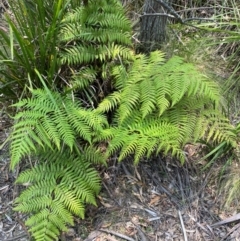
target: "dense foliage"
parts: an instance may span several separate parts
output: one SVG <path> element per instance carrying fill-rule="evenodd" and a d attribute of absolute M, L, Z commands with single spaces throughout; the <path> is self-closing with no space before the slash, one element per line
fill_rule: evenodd
<path fill-rule="evenodd" d="M 39 0 L 30 1 L 22 0 L 12 6 L 14 19 L 6 15 L 9 26 L 9 34 L 1 30 L 1 40 L 4 47 L 0 52 L 2 67 L 1 71 L 2 93 L 6 96 L 17 97 L 15 121 L 11 136 L 11 165 L 12 169 L 29 155 L 34 161 L 34 165 L 20 174 L 16 182 L 20 184 L 27 184 L 27 188 L 16 200 L 15 210 L 28 213 L 29 217 L 26 222 L 35 240 L 55 240 L 59 233 L 73 223 L 73 215 L 84 218 L 84 208 L 86 204 L 96 204 L 95 196 L 100 190 L 100 178 L 95 167 L 100 164 L 106 165 L 106 159 L 117 153 L 120 160 L 132 155 L 136 165 L 142 158 L 161 153 L 175 155 L 183 163 L 185 159 L 183 148 L 186 143 L 202 140 L 211 143 L 225 142 L 232 147 L 236 146 L 236 134 L 228 119 L 222 114 L 221 93 L 218 84 L 199 72 L 193 64 L 184 62 L 182 58 L 175 56 L 166 61 L 162 51 L 156 51 L 147 55 L 135 53 L 131 43 L 131 22 L 126 18 L 124 10 L 118 0 L 99 0 L 97 4 L 92 0 L 84 4 L 74 1 L 60 0 L 45 1 Z M 103 151 L 99 148 L 102 144 L 107 148 Z"/>

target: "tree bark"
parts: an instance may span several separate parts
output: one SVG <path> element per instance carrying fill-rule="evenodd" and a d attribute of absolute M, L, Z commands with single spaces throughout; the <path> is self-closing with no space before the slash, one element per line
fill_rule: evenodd
<path fill-rule="evenodd" d="M 139 38 L 140 44 L 138 51 L 141 52 L 148 53 L 157 49 L 160 49 L 162 44 L 166 41 L 166 34 L 167 16 L 159 15 L 155 15 L 153 14 L 160 13 L 166 13 L 161 4 L 155 0 L 145 0 L 144 6 L 143 9 L 143 13 L 140 20 L 140 34 Z"/>

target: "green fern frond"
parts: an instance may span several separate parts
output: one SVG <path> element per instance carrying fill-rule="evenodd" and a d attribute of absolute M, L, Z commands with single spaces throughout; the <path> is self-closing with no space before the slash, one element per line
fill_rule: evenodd
<path fill-rule="evenodd" d="M 98 60 L 102 63 L 113 60 L 119 56 L 125 59 L 129 59 L 131 58 L 131 54 L 129 53 L 129 49 L 121 46 L 122 45 L 111 44 L 101 45 L 99 44 L 97 48 L 88 44 L 84 45 L 79 45 L 70 47 L 64 51 L 67 51 L 63 53 L 62 53 L 60 57 L 61 59 L 61 63 L 64 64 L 73 65 L 82 64 L 86 64 L 96 61 L 94 60 Z"/>
<path fill-rule="evenodd" d="M 74 33 L 79 33 L 83 29 L 85 33 L 93 31 L 92 33 L 94 33 L 94 29 L 97 33 L 98 30 L 102 31 L 107 30 L 106 33 L 112 30 L 112 34 L 106 37 L 108 37 L 109 42 L 113 42 L 117 40 L 115 37 L 117 34 L 121 32 L 128 35 L 124 37 L 124 35 L 121 36 L 121 43 L 130 44 L 130 40 L 131 38 L 130 33 L 131 29 L 131 25 L 130 21 L 126 17 L 122 7 L 119 2 L 114 0 L 108 1 L 104 0 L 100 0 L 97 5 L 94 1 L 89 1 L 88 5 L 86 6 L 75 9 L 67 15 L 65 17 L 63 21 L 64 25 L 69 27 L 76 26 L 70 31 L 63 31 L 64 35 L 63 36 L 63 40 L 65 37 L 65 41 L 69 41 L 68 34 Z M 94 35 L 95 34 L 86 34 L 82 36 L 87 39 L 94 40 Z M 106 39 L 103 31 L 101 34 L 97 34 L 95 35 L 96 37 Z M 67 24 L 72 23 L 72 26 Z M 77 34 L 74 36 L 78 36 Z"/>
<path fill-rule="evenodd" d="M 214 142 L 216 143 L 225 142 L 235 148 L 237 145 L 237 136 L 235 132 L 234 131 L 234 126 L 230 124 L 229 119 L 222 115 L 222 113 L 217 110 L 203 110 L 201 114 L 206 118 L 200 118 L 197 120 L 195 132 L 199 130 L 197 129 L 201 129 L 201 138 L 206 140 L 208 142 Z"/>
<path fill-rule="evenodd" d="M 16 181 L 19 184 L 24 184 L 28 186 L 15 201 L 16 206 L 15 210 L 31 214 L 31 217 L 26 221 L 26 225 L 29 226 L 32 233 L 36 240 L 53 240 L 58 236 L 61 230 L 66 230 L 68 224 L 73 225 L 73 215 L 76 215 L 82 218 L 84 217 L 84 204 L 88 203 L 96 205 L 95 196 L 100 190 L 100 180 L 97 171 L 90 166 L 89 156 L 85 160 L 84 153 L 80 156 L 76 156 L 72 153 L 67 151 L 59 152 L 49 150 L 44 153 L 38 155 L 39 162 L 42 163 L 31 169 L 25 171 L 20 174 Z"/>
<path fill-rule="evenodd" d="M 133 86 L 130 87 L 132 88 L 125 88 L 123 92 L 121 94 L 121 100 L 118 111 L 119 111 L 120 123 L 127 117 L 130 116 L 133 111 L 136 107 L 139 108 L 140 92 L 140 87 L 137 85 Z"/>
<path fill-rule="evenodd" d="M 117 107 L 120 102 L 121 98 L 121 94 L 119 92 L 115 92 L 109 95 L 105 98 L 103 100 L 99 105 L 97 109 L 97 112 L 101 113 L 108 112 L 115 109 L 116 107 L 117 109 Z"/>
<path fill-rule="evenodd" d="M 60 235 L 60 231 L 58 230 L 67 231 L 67 225 L 73 225 L 73 219 L 70 219 L 70 215 L 66 212 L 65 211 L 63 207 L 58 204 L 56 206 L 55 202 L 52 202 L 51 205 L 52 207 L 52 211 L 45 209 L 34 214 L 26 221 L 26 225 L 32 228 L 28 229 L 32 234 L 35 239 L 35 240 L 42 241 L 49 241 L 56 240 L 59 235 Z M 59 215 L 54 212 L 59 212 L 60 210 L 61 214 L 65 216 L 65 218 L 60 218 L 60 215 Z"/>
<path fill-rule="evenodd" d="M 147 60 L 141 56 L 134 61 L 140 63 L 133 65 L 129 75 L 130 76 L 135 76 L 136 82 L 141 82 L 141 85 L 146 86 L 145 91 L 142 87 L 142 96 L 146 97 L 140 99 L 143 116 L 150 111 L 149 106 L 147 102 L 151 103 L 152 111 L 158 109 L 160 115 L 167 109 L 172 106 L 172 107 L 184 98 L 194 96 L 198 96 L 202 98 L 206 98 L 219 104 L 220 95 L 219 88 L 217 84 L 209 80 L 198 72 L 193 65 L 183 62 L 182 58 L 176 57 L 172 58 L 164 64 L 162 54 L 157 51 L 150 54 L 149 60 Z M 134 87 L 134 83 L 130 77 L 126 85 Z M 144 75 L 139 77 L 139 72 Z M 148 95 L 148 91 L 151 91 L 151 95 Z M 147 109 L 143 106 L 148 106 Z M 137 69 L 134 70 L 135 65 Z M 149 88 L 147 88 L 148 84 Z"/>
<path fill-rule="evenodd" d="M 142 103 L 140 110 L 141 114 L 142 112 L 142 116 L 144 119 L 147 115 L 152 113 L 156 108 L 156 103 L 157 105 L 156 98 L 156 93 L 154 83 L 150 81 L 143 81 L 140 85 L 140 91 Z M 149 91 L 146 91 L 147 90 Z"/>
<path fill-rule="evenodd" d="M 69 54 L 66 55 L 62 52 L 62 63 L 85 63 L 90 62 L 98 58 L 99 60 L 114 59 L 119 53 L 119 56 L 129 56 L 129 49 L 125 49 L 124 46 L 131 46 L 131 38 L 130 34 L 131 30 L 131 23 L 126 17 L 122 8 L 117 1 L 113 0 L 109 1 L 101 0 L 96 5 L 94 1 L 89 1 L 87 6 L 78 8 L 66 15 L 63 21 L 62 32 L 59 39 L 63 42 L 75 41 L 75 47 L 73 46 L 66 50 Z"/>
<path fill-rule="evenodd" d="M 153 154 L 156 154 L 162 151 L 166 154 L 169 153 L 173 154 L 179 157 L 183 162 L 184 158 L 183 152 L 181 151 L 179 139 L 179 132 L 178 128 L 173 125 L 159 121 L 154 118 L 152 119 L 147 119 L 144 121 L 134 124 L 130 126 L 122 126 L 119 128 L 114 128 L 112 131 L 111 141 L 110 141 L 107 154 L 110 155 L 120 150 L 119 160 L 123 160 L 125 158 L 130 155 L 134 155 L 134 161 L 136 165 L 144 156 L 149 156 Z"/>
<path fill-rule="evenodd" d="M 112 67 L 120 62 L 122 63 L 133 59 L 133 51 L 130 49 L 132 45 L 131 40 L 131 24 L 122 7 L 117 0 L 100 0 L 97 4 L 93 1 L 90 0 L 86 6 L 82 6 L 69 12 L 62 21 L 61 32 L 58 37 L 60 42 L 64 47 L 59 50 L 59 63 L 70 69 L 71 75 L 68 90 L 74 91 L 81 90 L 83 98 L 87 99 L 88 103 L 93 106 L 92 99 L 95 103 L 99 102 L 97 97 L 99 92 L 102 93 L 101 87 L 99 87 L 99 76 L 101 83 L 109 79 L 110 70 Z M 104 91 L 109 93 L 109 89 Z"/>
<path fill-rule="evenodd" d="M 164 55 L 158 51 L 154 51 L 149 56 L 141 55 L 137 55 L 132 65 L 127 68 L 122 65 L 113 68 L 113 74 L 115 78 L 114 83 L 116 90 L 104 99 L 97 109 L 101 113 L 115 110 L 112 125 L 120 128 L 112 129 L 113 133 L 106 135 L 110 141 L 108 150 L 110 155 L 114 152 L 120 150 L 120 160 L 130 155 L 135 154 L 135 164 L 145 155 L 149 156 L 160 151 L 176 155 L 184 162 L 184 156 L 180 149 L 188 142 L 196 141 L 203 138 L 209 141 L 220 141 L 227 140 L 236 146 L 236 138 L 231 130 L 231 126 L 224 116 L 219 112 L 221 97 L 219 87 L 215 82 L 198 72 L 194 65 L 184 62 L 182 58 L 176 56 L 165 62 Z M 209 115 L 206 111 L 217 114 Z"/>
<path fill-rule="evenodd" d="M 123 66 L 115 67 L 113 73 L 116 79 L 114 85 L 121 93 L 121 97 L 118 96 L 119 110 L 120 121 L 122 121 L 130 115 L 135 108 L 140 110 L 143 118 L 157 111 L 158 111 L 160 116 L 169 108 L 179 103 L 182 99 L 194 97 L 205 99 L 212 102 L 219 103 L 220 95 L 219 89 L 216 83 L 210 81 L 204 76 L 197 72 L 194 66 L 188 63 L 184 63 L 182 59 L 178 57 L 174 57 L 165 63 L 164 62 L 163 54 L 158 51 L 154 51 L 149 57 L 142 55 L 138 55 L 135 60 L 129 71 L 125 70 Z M 106 110 L 115 105 L 116 99 L 107 98 L 108 101 Z M 103 109 L 103 103 L 99 107 Z"/>
<path fill-rule="evenodd" d="M 81 108 L 77 103 L 75 103 L 69 98 L 67 96 L 63 97 L 58 93 L 52 92 L 51 97 L 47 91 L 39 90 L 32 91 L 33 97 L 19 101 L 15 106 L 24 109 L 13 118 L 17 121 L 12 132 L 11 151 L 11 169 L 19 162 L 22 157 L 35 152 L 38 147 L 42 149 L 45 145 L 54 150 L 54 145 L 59 151 L 62 144 L 67 145 L 71 150 L 76 142 L 76 137 L 77 135 L 90 143 L 94 135 L 100 133 L 103 127 L 107 125 L 107 120 L 102 114 Z"/>
<path fill-rule="evenodd" d="M 101 164 L 106 165 L 106 158 L 99 148 L 97 150 L 96 148 L 92 146 L 88 146 L 87 148 L 84 148 L 83 152 L 79 155 L 83 158 L 90 163 L 97 164 Z"/>
<path fill-rule="evenodd" d="M 83 68 L 82 68 L 78 71 L 74 72 L 73 75 L 72 79 L 69 84 L 69 86 L 67 86 L 67 90 L 73 90 L 73 91 L 77 89 L 79 90 L 83 90 L 86 88 L 95 81 L 97 73 L 95 72 L 97 71 L 90 67 L 85 67 Z"/>

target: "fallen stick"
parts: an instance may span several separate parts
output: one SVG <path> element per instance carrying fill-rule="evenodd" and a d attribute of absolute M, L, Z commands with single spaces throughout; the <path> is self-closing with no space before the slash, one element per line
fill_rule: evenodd
<path fill-rule="evenodd" d="M 178 209 L 178 213 L 181 225 L 184 237 L 184 241 L 188 241 L 188 240 L 185 228 L 181 213 L 180 209 L 179 211 Z"/>
<path fill-rule="evenodd" d="M 130 222 L 137 228 L 138 232 L 139 236 L 140 236 L 140 240 L 143 241 L 149 241 L 149 239 L 147 238 L 142 230 L 139 225 L 138 225 L 133 222 Z"/>
<path fill-rule="evenodd" d="M 211 225 L 211 227 L 214 227 L 225 224 L 229 224 L 228 223 L 240 220 L 240 213 L 238 213 L 234 215 L 233 216 L 226 219 L 218 222 Z"/>
<path fill-rule="evenodd" d="M 123 239 L 130 241 L 135 241 L 135 240 L 127 236 L 120 233 L 117 233 L 117 232 L 105 229 L 99 229 L 99 231 L 114 235 Z"/>
<path fill-rule="evenodd" d="M 19 235 L 11 237 L 6 239 L 6 241 L 15 241 L 16 239 L 16 241 L 21 239 L 22 238 L 28 237 L 28 234 L 24 232 L 20 233 Z"/>
<path fill-rule="evenodd" d="M 236 225 L 219 241 L 223 241 L 226 240 L 227 237 L 231 234 L 237 229 L 240 227 L 240 223 Z"/>

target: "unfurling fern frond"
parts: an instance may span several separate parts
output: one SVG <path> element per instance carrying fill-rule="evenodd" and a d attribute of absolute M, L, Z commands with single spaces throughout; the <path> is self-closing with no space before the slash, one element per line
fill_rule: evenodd
<path fill-rule="evenodd" d="M 24 99 L 13 106 L 15 106 L 23 109 L 13 118 L 17 121 L 12 132 L 11 151 L 11 167 L 14 168 L 17 163 L 21 160 L 21 158 L 29 154 L 36 152 L 37 148 L 43 148 L 47 146 L 48 148 L 61 150 L 62 145 L 67 145 L 72 150 L 76 142 L 76 137 L 79 137 L 91 144 L 93 137 L 99 133 L 107 122 L 105 117 L 90 110 L 84 109 L 67 96 L 63 97 L 58 93 L 53 92 L 50 94 L 45 90 L 38 89 L 32 91 L 33 97 L 28 99 Z"/>
<path fill-rule="evenodd" d="M 67 230 L 67 225 L 73 225 L 73 215 L 76 215 L 84 219 L 84 206 L 86 203 L 96 205 L 95 196 L 100 190 L 100 180 L 97 171 L 92 168 L 90 162 L 84 158 L 84 150 L 81 156 L 76 156 L 72 153 L 66 150 L 59 152 L 52 151 L 48 149 L 45 153 L 38 155 L 38 161 L 43 164 L 38 165 L 32 169 L 22 172 L 17 179 L 16 183 L 21 184 L 27 184 L 27 189 L 16 199 L 15 203 L 16 205 L 15 210 L 31 214 L 31 217 L 26 221 L 26 225 L 30 227 L 30 231 L 37 241 L 56 240 L 62 230 Z"/>

